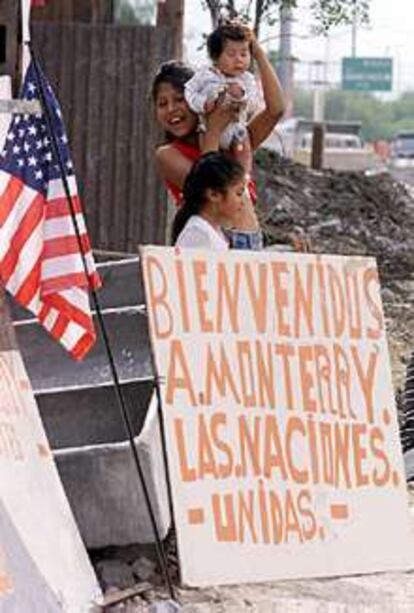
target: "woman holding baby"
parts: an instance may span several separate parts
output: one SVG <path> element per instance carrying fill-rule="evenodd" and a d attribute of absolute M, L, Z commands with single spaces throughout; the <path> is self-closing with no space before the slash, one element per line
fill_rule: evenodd
<path fill-rule="evenodd" d="M 225 229 L 231 248 L 261 249 L 261 234 L 254 206 L 256 199 L 255 184 L 251 177 L 251 155 L 269 135 L 283 114 L 284 108 L 283 94 L 277 77 L 264 51 L 250 29 L 238 22 L 221 24 L 208 38 L 208 47 L 212 63 L 210 72 L 196 73 L 188 66 L 178 61 L 163 63 L 153 81 L 152 94 L 156 118 L 165 133 L 166 142 L 157 148 L 155 156 L 158 171 L 178 208 L 182 202 L 182 192 L 185 180 L 196 160 L 205 153 L 220 150 L 235 158 L 244 168 L 247 187 L 242 207 L 234 213 L 231 224 Z M 254 111 L 253 115 L 249 116 L 252 98 L 257 98 L 253 75 L 246 73 L 252 57 L 256 62 L 263 95 L 264 108 Z"/>

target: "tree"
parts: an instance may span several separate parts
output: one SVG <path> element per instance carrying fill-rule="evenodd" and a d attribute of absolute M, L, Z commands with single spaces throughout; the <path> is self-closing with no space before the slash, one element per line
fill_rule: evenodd
<path fill-rule="evenodd" d="M 361 134 L 365 141 L 373 141 L 379 139 L 391 139 L 401 130 L 414 131 L 414 92 L 410 91 L 403 93 L 395 100 L 383 100 L 370 93 L 344 91 L 339 89 L 333 89 L 326 93 L 325 115 L 327 120 L 340 121 L 348 120 L 361 122 Z M 313 110 L 313 93 L 308 90 L 296 89 L 295 94 L 295 111 L 297 116 L 312 120 Z"/>
<path fill-rule="evenodd" d="M 259 33 L 261 24 L 266 21 L 271 24 L 276 21 L 279 9 L 283 6 L 295 8 L 300 5 L 301 0 L 254 0 L 202 0 L 203 6 L 209 10 L 213 28 L 217 26 L 220 17 L 233 17 L 238 16 L 248 19 L 253 25 L 257 36 Z M 331 27 L 341 24 L 350 24 L 355 20 L 360 24 L 368 22 L 370 0 L 312 0 L 311 9 L 315 22 L 315 29 L 319 32 L 327 32 Z"/>

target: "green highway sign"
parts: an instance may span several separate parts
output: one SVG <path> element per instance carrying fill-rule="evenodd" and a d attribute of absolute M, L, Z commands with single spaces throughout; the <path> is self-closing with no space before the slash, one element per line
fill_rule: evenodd
<path fill-rule="evenodd" d="M 342 89 L 350 91 L 363 91 L 367 92 L 376 91 L 392 91 L 393 67 L 393 63 L 392 58 L 377 58 L 371 57 L 367 58 L 359 57 L 348 57 L 342 59 Z"/>

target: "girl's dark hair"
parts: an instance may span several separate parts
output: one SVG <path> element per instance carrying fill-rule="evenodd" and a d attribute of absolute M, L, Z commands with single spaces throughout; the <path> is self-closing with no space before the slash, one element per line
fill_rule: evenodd
<path fill-rule="evenodd" d="M 153 101 L 155 101 L 159 88 L 162 83 L 169 83 L 178 90 L 183 91 L 186 83 L 194 74 L 193 69 L 184 63 L 178 60 L 172 60 L 161 64 L 153 80 L 151 91 Z"/>
<path fill-rule="evenodd" d="M 210 152 L 203 155 L 195 162 L 185 180 L 183 190 L 183 200 L 179 209 L 175 216 L 173 223 L 171 237 L 172 244 L 174 244 L 190 217 L 200 213 L 205 202 L 205 193 L 208 188 L 224 193 L 231 184 L 243 179 L 245 175 L 245 171 L 242 165 L 229 155 L 222 152 Z"/>
<path fill-rule="evenodd" d="M 239 24 L 227 21 L 222 21 L 218 26 L 207 38 L 207 48 L 210 59 L 216 61 L 220 56 L 224 50 L 225 42 L 229 40 L 236 41 L 246 41 L 247 39 L 246 33 L 243 27 Z"/>

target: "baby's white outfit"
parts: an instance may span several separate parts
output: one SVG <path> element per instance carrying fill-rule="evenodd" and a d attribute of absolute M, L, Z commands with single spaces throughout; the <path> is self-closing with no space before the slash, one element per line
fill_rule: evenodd
<path fill-rule="evenodd" d="M 210 66 L 197 70 L 192 78 L 185 84 L 185 98 L 190 108 L 199 115 L 201 128 L 205 127 L 203 117 L 205 114 L 205 104 L 211 101 L 215 101 L 222 92 L 225 91 L 228 85 L 233 83 L 238 85 L 244 93 L 242 98 L 237 101 L 242 103 L 238 121 L 229 123 L 223 132 L 220 139 L 220 146 L 224 149 L 228 149 L 233 145 L 243 142 L 248 137 L 247 126 L 247 122 L 248 118 L 254 111 L 256 107 L 258 98 L 258 91 L 255 79 L 252 73 L 247 71 L 236 77 L 230 77 L 225 75 L 214 67 Z"/>

